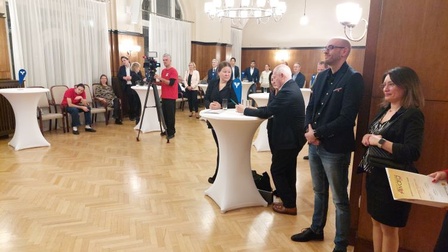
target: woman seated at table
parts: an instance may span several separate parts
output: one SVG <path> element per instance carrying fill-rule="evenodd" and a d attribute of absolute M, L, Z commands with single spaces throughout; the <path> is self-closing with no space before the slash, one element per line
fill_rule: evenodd
<path fill-rule="evenodd" d="M 229 62 L 222 61 L 217 68 L 219 78 L 211 81 L 208 86 L 206 92 L 204 100 L 206 109 L 214 110 L 221 109 L 222 99 L 228 99 L 228 108 L 235 108 L 235 104 L 231 101 L 237 101 L 237 97 L 235 92 L 232 87 L 231 72 L 231 66 Z M 215 172 L 213 176 L 208 178 L 208 182 L 213 184 L 216 177 L 218 171 L 219 161 L 219 150 L 218 139 L 216 134 L 211 124 L 207 122 L 209 128 L 212 130 L 212 134 L 216 144 L 217 148 L 217 162 Z"/>

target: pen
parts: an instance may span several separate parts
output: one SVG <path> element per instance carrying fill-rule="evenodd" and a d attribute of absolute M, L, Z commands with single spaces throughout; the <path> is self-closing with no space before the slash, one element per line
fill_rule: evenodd
<path fill-rule="evenodd" d="M 238 105 L 236 102 L 231 99 L 230 100 L 234 105 Z"/>

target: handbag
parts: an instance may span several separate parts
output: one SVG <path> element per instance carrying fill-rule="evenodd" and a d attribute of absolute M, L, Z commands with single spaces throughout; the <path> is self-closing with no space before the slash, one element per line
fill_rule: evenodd
<path fill-rule="evenodd" d="M 402 169 L 405 167 L 405 164 L 399 163 L 393 158 L 393 155 L 386 151 L 378 147 L 374 146 L 369 146 L 367 156 L 366 155 L 367 160 L 366 160 L 369 165 L 376 167 L 384 167 Z"/>

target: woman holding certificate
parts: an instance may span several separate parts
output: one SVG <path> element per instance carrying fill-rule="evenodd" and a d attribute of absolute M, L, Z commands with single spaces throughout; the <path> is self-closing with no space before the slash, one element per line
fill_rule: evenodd
<path fill-rule="evenodd" d="M 235 101 L 238 100 L 235 92 L 232 87 L 231 71 L 231 67 L 230 63 L 223 61 L 218 65 L 217 69 L 218 75 L 218 79 L 211 80 L 207 88 L 204 100 L 205 106 L 208 109 L 215 110 L 222 109 L 222 103 L 223 99 L 227 99 L 227 104 L 228 108 L 235 108 Z M 218 149 L 217 162 L 215 172 L 213 176 L 208 178 L 209 183 L 213 184 L 216 177 L 218 171 L 219 161 L 219 150 L 218 139 L 216 134 L 211 124 L 207 121 L 208 127 L 212 130 L 212 134 Z"/>
<path fill-rule="evenodd" d="M 436 245 L 434 249 L 434 252 L 444 252 L 448 251 L 448 211 L 445 216 L 439 236 Z M 435 172 L 428 175 L 434 178 L 432 182 L 436 182 L 440 180 L 447 180 L 448 174 L 448 168 L 447 170 Z"/>
<path fill-rule="evenodd" d="M 419 79 L 415 71 L 407 67 L 396 67 L 386 72 L 383 77 L 383 82 L 381 86 L 384 96 L 379 112 L 374 119 L 369 128 L 369 133 L 363 136 L 362 144 L 369 147 L 367 152 L 362 162 L 362 167 L 367 173 L 366 179 L 367 209 L 371 217 L 373 225 L 373 239 L 374 251 L 398 251 L 399 245 L 399 228 L 406 225 L 411 207 L 410 203 L 395 201 L 392 196 L 385 169 L 386 166 L 412 172 L 418 172 L 413 163 L 420 157 L 424 130 L 424 116 L 420 109 L 424 106 L 424 99 Z M 381 153 L 385 156 L 389 156 L 390 162 L 398 165 L 395 167 L 378 162 L 374 162 L 373 152 Z"/>

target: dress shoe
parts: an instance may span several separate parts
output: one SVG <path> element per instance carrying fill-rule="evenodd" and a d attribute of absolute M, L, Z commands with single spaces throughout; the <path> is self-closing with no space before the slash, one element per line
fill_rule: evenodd
<path fill-rule="evenodd" d="M 272 209 L 276 212 L 282 214 L 293 215 L 297 215 L 297 209 L 296 207 L 292 208 L 287 208 L 282 205 L 284 204 L 277 203 L 275 204 L 273 204 Z"/>
<path fill-rule="evenodd" d="M 318 234 L 311 230 L 311 228 L 305 228 L 307 229 L 303 229 L 301 233 L 296 234 L 292 236 L 291 235 L 291 240 L 298 242 L 305 242 L 315 240 L 321 241 L 325 238 L 324 237 L 323 233 Z"/>
<path fill-rule="evenodd" d="M 166 131 L 162 131 L 160 134 L 161 136 L 165 136 L 166 135 Z"/>
<path fill-rule="evenodd" d="M 167 138 L 168 140 L 174 138 L 176 136 L 174 134 L 172 135 L 167 136 Z"/>
<path fill-rule="evenodd" d="M 122 121 L 123 120 L 117 119 L 115 120 L 115 124 L 122 125 L 123 124 Z"/>
<path fill-rule="evenodd" d="M 309 156 L 304 156 L 303 159 L 305 160 L 309 160 Z"/>
<path fill-rule="evenodd" d="M 193 117 L 194 114 L 192 112 L 189 116 L 189 117 Z"/>
<path fill-rule="evenodd" d="M 92 128 L 85 128 L 85 131 L 88 132 L 96 132 L 96 130 Z"/>
<path fill-rule="evenodd" d="M 347 252 L 347 249 L 338 249 L 334 248 L 333 252 Z"/>
<path fill-rule="evenodd" d="M 78 130 L 74 130 L 72 131 L 74 135 L 79 135 L 79 131 Z"/>

